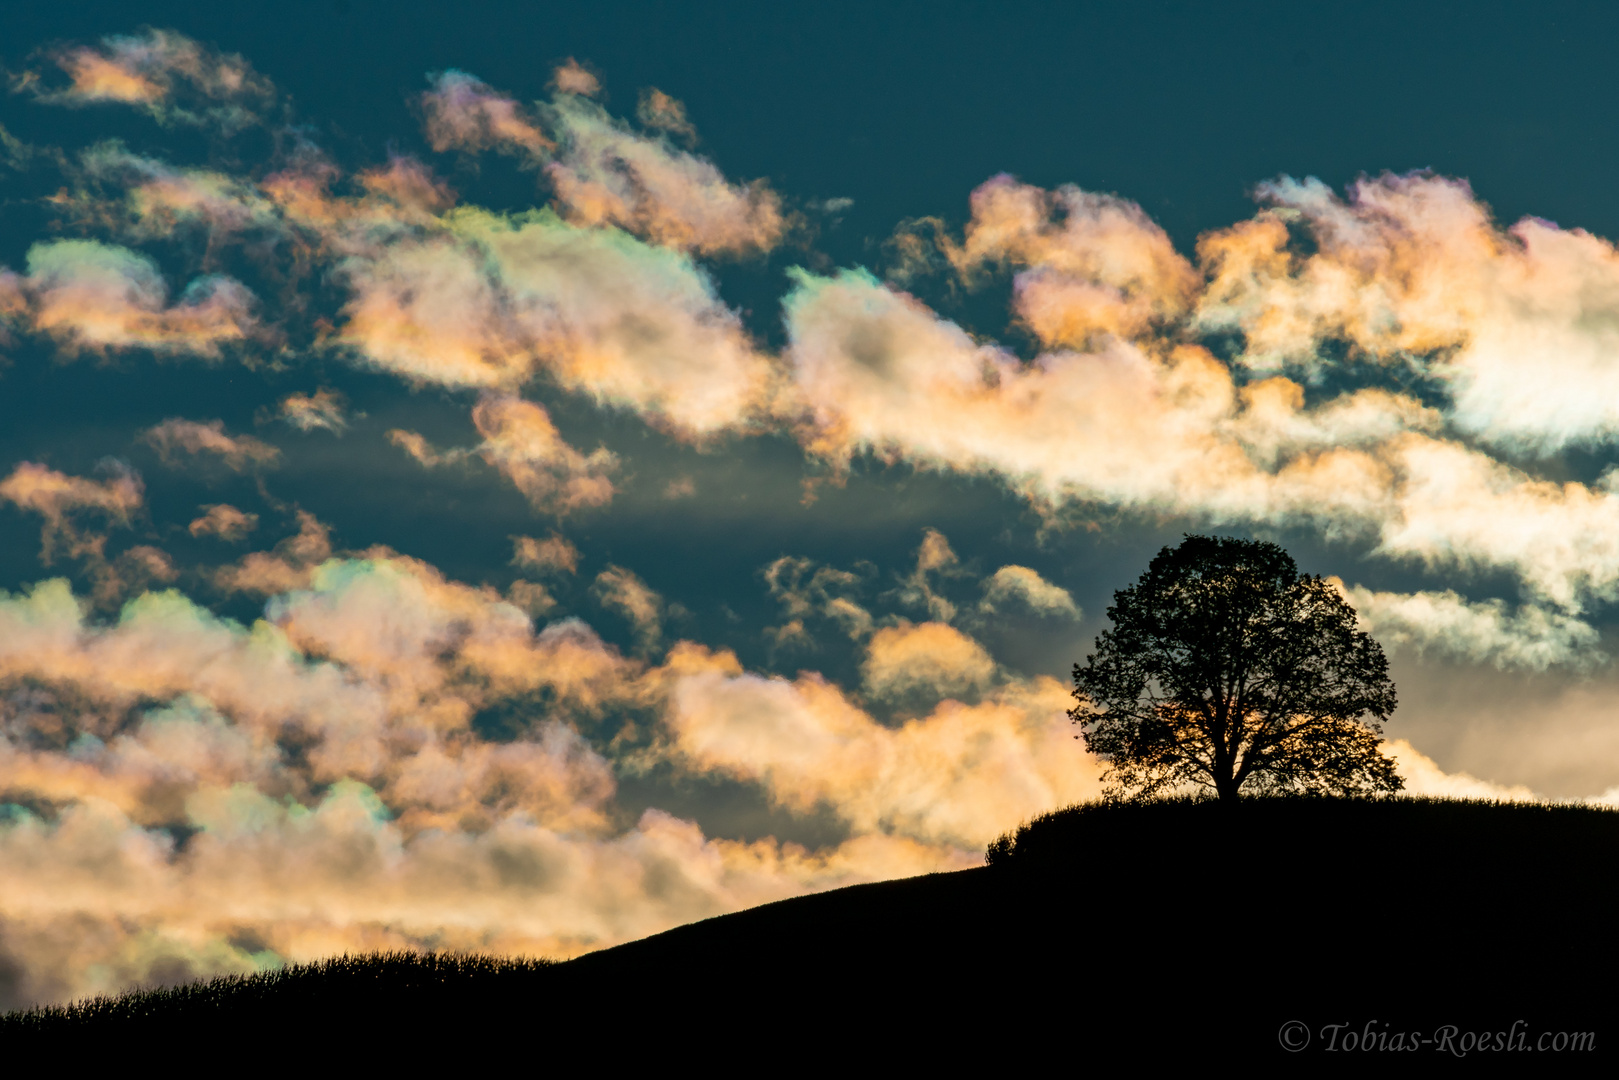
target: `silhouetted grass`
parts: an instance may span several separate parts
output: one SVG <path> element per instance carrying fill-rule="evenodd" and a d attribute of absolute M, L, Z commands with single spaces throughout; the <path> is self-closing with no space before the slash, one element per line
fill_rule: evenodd
<path fill-rule="evenodd" d="M 1619 856 L 1619 810 L 1581 804 L 1468 800 L 1415 797 L 1346 798 L 1301 795 L 1246 798 L 1235 804 L 1186 797 L 1134 802 L 1078 804 L 1042 815 L 992 841 L 986 852 L 987 865 L 1058 868 L 1077 859 L 1093 863 L 1099 850 L 1135 858 L 1182 859 L 1188 849 L 1214 847 L 1240 859 L 1241 854 L 1286 862 L 1315 852 L 1365 858 L 1371 863 L 1418 858 L 1448 863 L 1464 862 L 1486 852 L 1494 856 L 1487 866 L 1498 874 L 1508 863 L 1563 858 L 1604 871 L 1597 853 Z"/>
<path fill-rule="evenodd" d="M 64 1005 L 41 1006 L 0 1015 L 0 1038 L 29 1034 L 50 1035 L 88 1028 L 107 1033 L 134 1027 L 147 1031 L 181 1027 L 227 1029 L 246 1025 L 257 1028 L 334 1023 L 351 1024 L 406 1009 L 417 1012 L 487 1006 L 488 1000 L 533 991 L 556 964 L 553 960 L 398 951 L 354 956 L 346 955 L 255 974 L 227 975 L 171 987 L 139 988 L 116 995 L 103 995 Z"/>

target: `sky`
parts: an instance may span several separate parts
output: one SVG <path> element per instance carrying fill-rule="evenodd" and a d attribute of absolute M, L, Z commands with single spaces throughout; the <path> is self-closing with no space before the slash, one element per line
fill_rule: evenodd
<path fill-rule="evenodd" d="M 1102 768 L 1072 736 L 1071 670 L 1154 553 L 1194 531 L 1273 540 L 1340 589 L 1390 655 L 1400 700 L 1384 743 L 1412 793 L 1619 802 L 1619 680 L 1612 659 L 1619 560 L 1619 216 L 1606 178 L 1619 166 L 1619 76 L 1606 57 L 1619 17 L 1578 6 L 1383 4 L 1300 13 L 1294 5 L 1104 5 L 378 4 L 30 6 L 0 17 L 0 805 L 0 1008 L 383 948 L 442 948 L 567 957 L 754 904 L 847 884 L 980 865 L 985 843 L 1033 815 L 1100 794 Z"/>

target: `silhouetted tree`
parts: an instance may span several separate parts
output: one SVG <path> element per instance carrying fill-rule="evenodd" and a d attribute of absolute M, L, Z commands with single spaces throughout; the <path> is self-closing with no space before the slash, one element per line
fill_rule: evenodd
<path fill-rule="evenodd" d="M 1098 636 L 1096 652 L 1074 668 L 1076 706 L 1068 715 L 1081 726 L 1086 746 L 1111 766 L 1105 778 L 1111 797 L 1147 795 L 1196 784 L 1235 801 L 1243 789 L 1352 793 L 1393 792 L 1403 787 L 1390 759 L 1379 752 L 1380 726 L 1397 705 L 1386 658 L 1377 642 L 1356 627 L 1356 614 L 1339 592 L 1320 578 L 1301 574 L 1292 558 L 1276 544 L 1239 539 L 1188 535 L 1176 549 L 1164 548 L 1134 586 L 1117 592 L 1107 613 L 1114 625 Z"/>

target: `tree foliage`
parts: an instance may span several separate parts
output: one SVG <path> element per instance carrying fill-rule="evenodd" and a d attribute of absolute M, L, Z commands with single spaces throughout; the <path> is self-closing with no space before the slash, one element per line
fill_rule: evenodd
<path fill-rule="evenodd" d="M 1277 544 L 1190 535 L 1177 548 L 1161 550 L 1135 585 L 1115 593 L 1110 629 L 1099 635 L 1095 652 L 1074 668 L 1076 706 L 1069 712 L 1089 749 L 1110 765 L 1106 778 L 1111 796 L 1146 796 L 1194 785 L 1210 790 L 1226 801 L 1243 791 L 1283 791 L 1354 794 L 1397 791 L 1403 786 L 1390 759 L 1379 751 L 1381 724 L 1397 706 L 1386 658 L 1377 642 L 1356 627 L 1356 613 L 1339 592 L 1320 578 L 1301 574 L 1292 558 Z"/>

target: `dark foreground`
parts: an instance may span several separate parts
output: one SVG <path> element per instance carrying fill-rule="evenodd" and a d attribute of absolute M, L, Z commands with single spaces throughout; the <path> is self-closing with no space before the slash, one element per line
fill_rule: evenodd
<path fill-rule="evenodd" d="M 482 1033 L 500 1040 L 572 1036 L 625 1052 L 659 1033 L 682 1033 L 684 1046 L 772 1040 L 843 1060 L 858 1047 L 918 1056 L 1067 1054 L 1072 1062 L 1249 1061 L 1257 1057 L 1328 1060 L 1433 1061 L 1435 1056 L 1595 1063 L 1619 1044 L 1613 980 L 1619 948 L 1619 813 L 1580 808 L 1405 800 L 1254 799 L 1234 808 L 1207 803 L 1075 808 L 1039 819 L 992 848 L 985 868 L 861 886 L 718 917 L 564 963 L 414 956 L 360 957 L 0 1018 L 0 1045 L 195 1044 L 199 1037 L 250 1045 L 291 1045 L 328 1036 L 396 1041 L 434 1033 Z"/>

